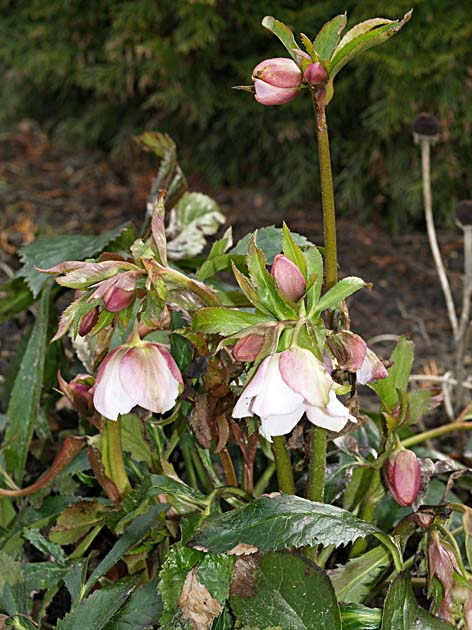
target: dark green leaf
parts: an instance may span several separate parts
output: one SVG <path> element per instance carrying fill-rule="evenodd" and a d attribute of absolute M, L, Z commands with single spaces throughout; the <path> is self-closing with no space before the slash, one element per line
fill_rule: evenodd
<path fill-rule="evenodd" d="M 18 615 L 23 616 L 29 615 L 32 605 L 32 601 L 27 590 L 21 564 L 12 560 L 6 553 L 0 551 L 0 563 L 1 567 L 0 576 L 0 610 L 5 613 L 12 616 Z"/>
<path fill-rule="evenodd" d="M 257 229 L 257 246 L 264 254 L 269 265 L 273 263 L 274 257 L 282 251 L 282 229 L 272 225 Z M 230 252 L 232 254 L 246 255 L 248 251 L 248 247 L 252 234 L 250 233 L 241 239 Z M 292 232 L 291 235 L 294 242 L 300 247 L 305 247 L 313 244 L 304 237 L 297 233 Z"/>
<path fill-rule="evenodd" d="M 340 70 L 352 59 L 364 51 L 387 40 L 401 29 L 411 17 L 413 11 L 408 11 L 401 20 L 397 20 L 393 21 L 382 18 L 376 18 L 360 23 L 347 32 L 334 52 L 331 64 L 330 73 L 330 78 L 333 79 Z"/>
<path fill-rule="evenodd" d="M 8 471 L 12 473 L 17 483 L 21 484 L 24 472 L 24 468 L 38 413 L 43 379 L 45 357 L 47 345 L 47 336 L 50 302 L 50 287 L 44 291 L 40 301 L 38 315 L 29 339 L 28 343 L 10 398 L 7 410 L 7 429 L 5 435 L 5 457 Z"/>
<path fill-rule="evenodd" d="M 262 21 L 262 26 L 274 34 L 279 39 L 293 59 L 297 61 L 296 51 L 300 50 L 289 27 L 280 21 L 271 16 L 265 16 Z"/>
<path fill-rule="evenodd" d="M 307 265 L 307 275 L 308 279 L 314 276 L 316 276 L 315 280 L 311 287 L 307 290 L 306 299 L 307 297 L 307 312 L 310 313 L 314 312 L 315 308 L 320 296 L 323 283 L 323 259 L 317 247 L 312 246 L 305 250 L 304 255 Z"/>
<path fill-rule="evenodd" d="M 54 562 L 38 562 L 34 563 L 25 563 L 22 568 L 26 583 L 26 591 L 29 592 L 37 590 L 46 590 L 54 587 L 62 581 L 70 569 L 67 567 L 59 566 Z"/>
<path fill-rule="evenodd" d="M 329 571 L 329 575 L 335 589 L 338 600 L 342 602 L 360 604 L 369 594 L 373 586 L 381 575 L 390 564 L 390 556 L 384 546 L 377 546 L 358 557 L 351 559 L 347 563 Z"/>
<path fill-rule="evenodd" d="M 282 248 L 284 255 L 288 258 L 298 267 L 305 279 L 307 278 L 307 264 L 305 258 L 301 249 L 295 242 L 288 227 L 284 221 L 283 225 L 282 242 Z"/>
<path fill-rule="evenodd" d="M 375 391 L 387 409 L 391 410 L 399 400 L 398 391 L 405 392 L 407 388 L 409 378 L 413 364 L 414 354 L 414 343 L 404 337 L 401 337 L 390 358 L 393 364 L 388 370 L 388 376 L 384 379 L 369 384 L 369 387 Z"/>
<path fill-rule="evenodd" d="M 20 254 L 23 265 L 20 275 L 25 279 L 34 296 L 38 296 L 41 289 L 48 280 L 48 276 L 35 271 L 35 267 L 46 269 L 67 260 L 83 260 L 99 253 L 125 230 L 128 224 L 123 224 L 98 236 L 86 235 L 60 235 L 45 237 L 40 237 L 20 250 Z"/>
<path fill-rule="evenodd" d="M 112 548 L 102 561 L 97 566 L 89 578 L 84 589 L 87 594 L 101 576 L 107 573 L 111 567 L 115 565 L 122 556 L 145 537 L 152 528 L 158 524 L 158 517 L 168 509 L 168 505 L 161 504 L 156 506 L 152 506 L 149 511 L 145 514 L 138 516 L 119 539 L 115 543 Z"/>
<path fill-rule="evenodd" d="M 10 279 L 0 287 L 0 323 L 13 317 L 13 316 L 29 307 L 35 300 L 32 293 L 28 287 L 24 279 L 19 277 Z"/>
<path fill-rule="evenodd" d="M 406 572 L 399 575 L 391 585 L 388 591 L 383 612 L 381 630 L 428 630 L 451 630 L 454 626 L 437 618 L 418 606 L 413 591 L 409 575 Z"/>
<path fill-rule="evenodd" d="M 343 630 L 380 630 L 380 626 L 382 617 L 382 610 L 378 608 L 371 608 L 358 604 L 342 604 L 341 602 L 340 606 Z"/>
<path fill-rule="evenodd" d="M 57 623 L 56 630 L 102 630 L 128 598 L 133 590 L 134 586 L 136 582 L 136 578 L 131 578 L 115 584 L 113 586 L 95 591 L 92 595 L 84 599 L 69 613 Z"/>
<path fill-rule="evenodd" d="M 313 44 L 316 52 L 321 61 L 329 61 L 340 39 L 340 35 L 346 26 L 347 20 L 346 13 L 334 17 L 321 28 L 315 39 Z"/>
<path fill-rule="evenodd" d="M 196 575 L 199 581 L 206 586 L 212 597 L 222 603 L 228 596 L 230 583 L 233 573 L 236 557 L 219 554 L 211 554 L 207 553 L 198 567 Z"/>
<path fill-rule="evenodd" d="M 104 630 L 145 630 L 154 626 L 159 618 L 162 608 L 162 601 L 157 590 L 157 579 L 154 579 L 135 590 L 126 602 L 106 626 Z"/>
<path fill-rule="evenodd" d="M 151 475 L 151 487 L 148 492 L 149 496 L 155 496 L 161 494 L 168 494 L 184 500 L 189 500 L 193 503 L 201 503 L 206 497 L 198 490 L 184 484 L 164 475 Z"/>
<path fill-rule="evenodd" d="M 81 500 L 65 509 L 59 516 L 55 525 L 49 532 L 49 538 L 52 542 L 64 545 L 74 543 L 99 523 L 104 521 L 106 508 L 95 500 Z"/>
<path fill-rule="evenodd" d="M 232 310 L 218 307 L 210 307 L 201 309 L 194 314 L 192 322 L 192 330 L 199 331 L 227 336 L 237 333 L 244 329 L 264 322 L 273 321 L 273 318 L 263 315 L 236 310 Z"/>
<path fill-rule="evenodd" d="M 225 253 L 208 259 L 202 264 L 197 273 L 197 279 L 203 282 L 214 275 L 218 272 L 223 270 L 230 269 L 233 262 L 241 266 L 245 264 L 245 257 L 241 255 Z"/>
<path fill-rule="evenodd" d="M 200 546 L 214 552 L 223 553 L 232 549 L 241 542 L 255 546 L 262 550 L 275 550 L 285 548 L 319 544 L 328 545 L 333 544 L 337 546 L 349 543 L 360 537 L 378 533 L 378 529 L 371 524 L 363 521 L 349 512 L 335 506 L 317 503 L 293 495 L 283 495 L 272 498 L 260 497 L 243 508 L 220 515 L 210 516 L 196 533 L 190 544 Z"/>
<path fill-rule="evenodd" d="M 248 575 L 245 582 L 255 579 L 255 596 L 249 597 L 231 596 L 231 606 L 238 619 L 243 623 L 265 629 L 269 626 L 281 627 L 285 630 L 313 630 L 317 628 L 325 628 L 331 630 L 341 630 L 341 617 L 334 590 L 327 575 L 318 567 L 306 558 L 288 553 L 271 553 L 262 557 L 254 576 Z"/>
<path fill-rule="evenodd" d="M 48 540 L 40 533 L 39 529 L 32 528 L 24 530 L 23 537 L 28 541 L 43 554 L 47 556 L 51 556 L 54 561 L 60 566 L 66 564 L 66 559 L 62 548 L 58 545 Z"/>

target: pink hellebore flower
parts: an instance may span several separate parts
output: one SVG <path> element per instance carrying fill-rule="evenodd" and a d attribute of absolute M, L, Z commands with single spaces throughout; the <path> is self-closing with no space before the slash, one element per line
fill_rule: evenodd
<path fill-rule="evenodd" d="M 275 256 L 271 271 L 272 276 L 273 276 L 277 287 L 281 295 L 289 301 L 296 302 L 304 295 L 306 288 L 306 282 L 301 272 L 295 263 L 283 254 Z"/>
<path fill-rule="evenodd" d="M 178 367 L 168 350 L 162 345 L 145 341 L 141 341 L 119 346 L 109 353 L 99 368 L 96 381 L 93 400 L 96 410 L 108 419 L 116 420 L 119 414 L 127 414 L 136 404 L 154 413 L 164 413 L 173 407 L 182 388 L 182 377 Z"/>
<path fill-rule="evenodd" d="M 375 353 L 370 350 L 364 340 L 358 335 L 349 331 L 341 331 L 328 337 L 327 343 L 337 362 L 340 368 L 350 371 L 356 372 L 357 382 L 363 385 L 381 379 L 386 378 L 388 374 L 387 370 Z"/>
<path fill-rule="evenodd" d="M 254 69 L 252 75 L 256 93 L 255 97 L 258 102 L 264 105 L 280 105 L 288 102 L 292 100 L 298 95 L 300 86 L 302 81 L 302 72 L 294 61 L 288 58 L 273 58 L 262 61 Z"/>
<path fill-rule="evenodd" d="M 336 397 L 335 384 L 323 365 L 309 350 L 293 347 L 283 352 L 269 355 L 261 363 L 255 375 L 243 391 L 233 410 L 232 417 L 241 418 L 257 414 L 261 420 L 261 433 L 271 442 L 271 437 L 289 433 L 306 412 L 309 421 L 318 426 L 337 432 L 341 431 L 349 420 L 356 423 L 356 420 Z"/>
<path fill-rule="evenodd" d="M 403 507 L 412 505 L 417 497 L 419 491 L 421 479 L 421 471 L 418 459 L 414 452 L 405 448 L 401 448 L 390 455 L 383 469 L 383 473 L 384 479 L 390 493 L 396 502 Z"/>

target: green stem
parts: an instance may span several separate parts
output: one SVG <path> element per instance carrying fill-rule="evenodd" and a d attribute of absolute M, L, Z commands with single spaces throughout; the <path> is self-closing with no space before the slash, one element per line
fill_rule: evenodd
<path fill-rule="evenodd" d="M 311 426 L 311 439 L 310 452 L 311 454 L 306 492 L 307 498 L 313 501 L 324 502 L 325 479 L 326 457 L 327 443 L 326 434 L 326 430 L 316 426 Z"/>
<path fill-rule="evenodd" d="M 106 476 L 115 483 L 121 498 L 124 498 L 131 490 L 131 486 L 125 468 L 121 440 L 121 418 L 115 421 L 103 418 L 103 427 L 101 437 L 101 456 Z"/>
<path fill-rule="evenodd" d="M 193 463 L 190 453 L 190 449 L 187 447 L 181 447 L 182 454 L 187 475 L 189 485 L 197 490 L 198 487 L 198 482 Z"/>
<path fill-rule="evenodd" d="M 315 90 L 313 98 L 318 149 L 322 202 L 324 230 L 325 264 L 326 288 L 327 290 L 336 284 L 338 279 L 337 270 L 337 259 L 336 226 L 334 193 L 329 144 L 328 128 L 326 118 L 324 103 L 324 96 Z"/>
<path fill-rule="evenodd" d="M 254 497 L 257 497 L 264 493 L 275 471 L 275 463 L 271 462 L 267 467 L 259 478 L 254 488 Z"/>
<path fill-rule="evenodd" d="M 373 469 L 369 488 L 362 504 L 359 515 L 362 520 L 373 523 L 376 506 L 384 494 L 384 492 L 381 486 L 381 479 L 380 470 L 376 469 Z M 354 558 L 364 553 L 367 547 L 367 542 L 365 538 L 358 538 L 354 543 L 348 558 Z"/>
<path fill-rule="evenodd" d="M 274 457 L 277 474 L 279 490 L 287 494 L 295 494 L 295 487 L 292 467 L 290 455 L 287 449 L 286 440 L 285 436 L 273 436 L 273 441 L 272 446 Z"/>
<path fill-rule="evenodd" d="M 413 436 L 402 441 L 401 445 L 406 448 L 410 447 L 427 440 L 442 436 L 443 435 L 457 431 L 464 430 L 472 430 L 472 422 L 456 422 L 427 431 Z"/>
<path fill-rule="evenodd" d="M 337 267 L 337 253 L 335 208 L 333 183 L 330 154 L 328 130 L 325 111 L 325 88 L 313 90 L 313 101 L 318 150 L 324 230 L 325 285 L 326 291 L 338 282 Z M 306 492 L 307 498 L 314 501 L 323 502 L 324 498 L 327 441 L 326 430 L 319 427 L 313 426 L 311 432 L 311 445 L 308 481 Z"/>

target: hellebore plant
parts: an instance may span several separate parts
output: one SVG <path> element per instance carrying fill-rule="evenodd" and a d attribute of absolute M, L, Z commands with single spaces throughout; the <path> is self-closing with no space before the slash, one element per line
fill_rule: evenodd
<path fill-rule="evenodd" d="M 71 608 L 56 628 L 161 628 L 165 630 L 220 630 L 281 628 L 411 630 L 447 630 L 451 623 L 472 630 L 472 509 L 447 500 L 451 488 L 464 493 L 467 467 L 429 448 L 421 454 L 417 445 L 445 434 L 472 428 L 470 404 L 455 422 L 416 434 L 411 428 L 441 401 L 430 390 L 409 391 L 408 382 L 413 363 L 413 343 L 401 337 L 387 364 L 350 327 L 347 299 L 368 284 L 356 276 L 338 277 L 335 213 L 326 110 L 334 94 L 333 81 L 348 60 L 397 33 L 410 18 L 411 11 L 400 21 L 374 17 L 344 32 L 347 17 L 339 14 L 324 26 L 313 40 L 301 33 L 302 51 L 289 27 L 269 16 L 262 23 L 279 38 L 290 56 L 261 61 L 252 72 L 253 86 L 246 87 L 261 105 L 283 105 L 306 93 L 312 100 L 318 149 L 324 229 L 324 249 L 284 226 L 263 228 L 234 244 L 230 228 L 201 256 L 206 239 L 224 220 L 216 203 L 207 196 L 189 192 L 172 140 L 163 133 L 145 133 L 138 141 L 162 160 L 148 201 L 146 222 L 140 236 L 130 227 L 85 240 L 64 237 L 43 251 L 36 243 L 23 250 L 24 273 L 33 294 L 40 295 L 37 322 L 31 332 L 6 413 L 0 510 L 3 574 L 0 580 L 0 627 L 7 616 L 19 628 L 52 627 L 47 607 L 61 589 L 70 591 Z M 60 318 L 52 349 L 47 352 L 51 304 L 70 289 L 74 294 Z M 37 480 L 21 488 L 30 448 L 33 460 L 47 470 Z M 430 602 L 430 613 L 417 605 L 408 569 L 412 570 Z M 379 399 L 379 408 L 364 410 L 359 403 L 363 384 Z M 431 499 L 428 489 L 431 478 L 451 473 L 447 482 L 435 479 L 444 492 L 443 500 Z M 52 374 L 57 374 L 61 400 L 45 394 Z M 53 430 L 66 438 L 54 457 L 50 455 Z M 47 558 L 30 566 L 20 560 L 32 551 Z M 44 602 L 32 608 L 30 593 L 44 592 Z M 44 370 L 47 355 L 55 369 Z M 229 284 L 227 272 L 233 272 L 236 284 Z M 385 596 L 383 610 L 373 607 Z"/>

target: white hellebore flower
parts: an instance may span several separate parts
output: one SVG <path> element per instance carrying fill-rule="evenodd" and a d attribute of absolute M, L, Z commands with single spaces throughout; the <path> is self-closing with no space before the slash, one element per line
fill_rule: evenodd
<path fill-rule="evenodd" d="M 351 415 L 348 410 L 338 399 L 335 392 L 336 385 L 324 366 L 311 351 L 297 347 L 293 347 L 285 351 L 267 356 L 260 365 L 256 373 L 242 393 L 233 410 L 232 417 L 243 418 L 257 414 L 261 420 L 261 434 L 270 441 L 272 437 L 287 434 L 293 429 L 305 412 L 311 424 L 336 432 L 342 431 L 348 420 L 356 423 L 356 418 Z"/>
<path fill-rule="evenodd" d="M 107 355 L 99 369 L 94 390 L 93 401 L 96 410 L 105 417 L 111 420 L 116 420 L 119 414 L 129 413 L 133 407 L 137 405 L 156 413 L 164 413 L 173 407 L 182 388 L 182 377 L 179 369 L 173 358 L 167 349 L 159 344 L 138 340 L 140 341 L 119 346 Z"/>

